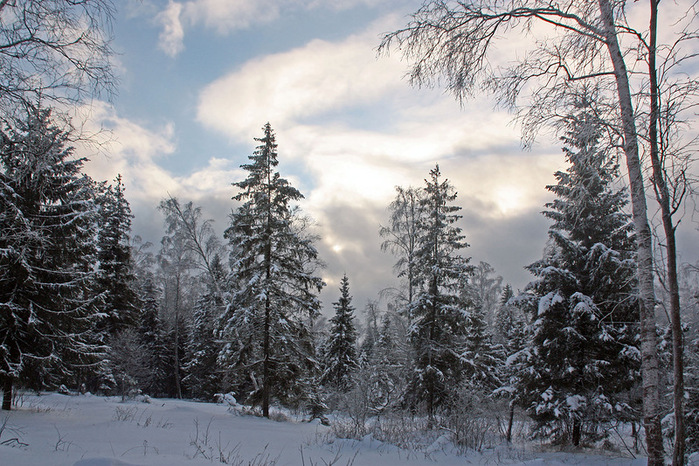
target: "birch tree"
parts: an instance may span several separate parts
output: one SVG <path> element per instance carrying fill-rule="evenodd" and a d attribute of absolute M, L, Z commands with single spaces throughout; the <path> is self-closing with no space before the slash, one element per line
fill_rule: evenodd
<path fill-rule="evenodd" d="M 112 0 L 30 0 L 14 1 L 2 0 L 0 4 L 0 111 L 6 116 L 21 116 L 22 112 L 40 99 L 45 103 L 56 106 L 67 104 L 77 105 L 97 96 L 112 94 L 116 85 L 116 80 L 111 59 L 113 52 L 111 45 L 111 23 L 114 13 Z"/>
<path fill-rule="evenodd" d="M 664 239 L 660 246 L 664 250 L 665 274 L 661 281 L 669 297 L 669 318 L 672 330 L 674 405 L 674 432 L 673 465 L 684 465 L 686 441 L 684 407 L 685 390 L 684 375 L 684 345 L 681 319 L 680 290 L 678 275 L 676 229 L 679 223 L 678 212 L 690 188 L 688 173 L 694 161 L 693 151 L 696 141 L 682 141 L 681 127 L 687 123 L 681 119 L 699 103 L 699 79 L 672 72 L 697 55 L 683 51 L 681 45 L 687 42 L 699 40 L 699 28 L 696 23 L 696 11 L 688 11 L 689 24 L 684 26 L 671 46 L 658 46 L 658 32 L 659 0 L 650 0 L 649 36 L 638 35 L 638 39 L 645 51 L 645 56 L 648 67 L 648 130 L 646 135 L 649 147 L 648 151 L 651 161 L 653 190 L 660 209 Z"/>
<path fill-rule="evenodd" d="M 417 247 L 419 223 L 423 212 L 420 203 L 423 196 L 423 191 L 412 187 L 404 188 L 396 186 L 396 197 L 389 206 L 390 218 L 389 226 L 381 226 L 379 233 L 384 240 L 381 245 L 381 250 L 392 252 L 398 259 L 394 266 L 397 276 L 404 279 L 407 295 L 400 297 L 405 310 L 410 308 L 414 300 L 416 284 L 415 255 Z"/>

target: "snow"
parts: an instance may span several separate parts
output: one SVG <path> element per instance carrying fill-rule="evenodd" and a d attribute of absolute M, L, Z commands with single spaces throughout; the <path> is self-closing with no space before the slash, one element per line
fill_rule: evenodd
<path fill-rule="evenodd" d="M 226 403 L 216 404 L 180 400 L 143 398 L 147 402 L 131 400 L 121 403 L 120 398 L 50 393 L 39 396 L 26 393 L 20 395 L 18 408 L 10 412 L 0 412 L 0 464 L 18 466 L 45 464 L 60 466 L 148 466 L 182 465 L 193 466 L 219 464 L 221 454 L 230 464 L 279 465 L 328 464 L 361 466 L 379 464 L 383 466 L 406 465 L 518 464 L 533 465 L 644 465 L 646 458 L 632 459 L 579 452 L 537 452 L 531 446 L 509 446 L 505 444 L 480 453 L 470 452 L 461 455 L 446 435 L 440 436 L 425 452 L 408 451 L 379 441 L 369 435 L 360 440 L 337 439 L 329 428 L 317 422 L 303 422 L 287 412 L 286 419 L 280 422 L 240 414 L 240 410 L 230 409 L 236 402 L 226 396 Z"/>
<path fill-rule="evenodd" d="M 564 302 L 564 299 L 557 290 L 556 292 L 551 292 L 541 298 L 539 302 L 537 315 L 540 316 L 544 315 L 550 308 L 557 304 Z"/>

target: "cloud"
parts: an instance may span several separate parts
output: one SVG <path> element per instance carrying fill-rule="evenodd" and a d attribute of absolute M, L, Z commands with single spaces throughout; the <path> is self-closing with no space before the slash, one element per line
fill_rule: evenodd
<path fill-rule="evenodd" d="M 181 21 L 181 17 L 183 6 L 182 4 L 169 0 L 167 7 L 156 16 L 156 20 L 163 28 L 159 36 L 159 48 L 172 58 L 178 55 L 184 48 L 184 28 Z"/>
<path fill-rule="evenodd" d="M 386 0 L 254 0 L 193 0 L 182 2 L 169 1 L 167 6 L 156 17 L 156 22 L 163 28 L 159 38 L 159 47 L 167 54 L 174 57 L 184 49 L 185 26 L 190 27 L 201 25 L 214 30 L 219 34 L 227 34 L 237 30 L 248 28 L 256 24 L 262 24 L 272 22 L 295 10 L 303 9 L 307 10 L 323 8 L 337 10 L 347 10 L 361 5 L 369 7 L 386 6 Z M 402 3 L 396 1 L 397 6 Z"/>
<path fill-rule="evenodd" d="M 174 124 L 167 123 L 159 127 L 151 128 L 118 115 L 113 106 L 98 102 L 91 106 L 84 108 L 80 115 L 85 122 L 85 132 L 95 134 L 90 143 L 76 146 L 77 155 L 89 158 L 84 171 L 97 181 L 111 181 L 120 173 L 123 177 L 126 188 L 126 194 L 135 215 L 133 231 L 150 241 L 156 242 L 162 234 L 162 220 L 157 208 L 160 200 L 169 195 L 192 202 L 205 208 L 205 216 L 219 220 L 217 227 L 221 231 L 226 227 L 225 220 L 232 206 L 231 198 L 235 193 L 231 181 L 244 178 L 245 174 L 229 160 L 212 158 L 202 167 L 183 176 L 176 176 L 164 167 L 167 159 L 175 154 L 177 148 Z"/>
<path fill-rule="evenodd" d="M 314 40 L 302 47 L 287 52 L 270 55 L 247 62 L 239 69 L 212 82 L 200 94 L 197 117 L 204 125 L 245 141 L 265 122 L 270 121 L 275 128 L 283 128 L 302 119 L 316 116 L 342 108 L 361 106 L 374 102 L 392 90 L 401 89 L 402 66 L 396 60 L 377 60 L 374 50 L 376 35 L 373 31 L 359 36 L 352 36 L 340 42 Z"/>
<path fill-rule="evenodd" d="M 189 22 L 193 24 L 202 23 L 208 27 L 214 29 L 221 34 L 248 27 L 255 23 L 263 23 L 273 21 L 279 17 L 280 10 L 283 6 L 297 3 L 293 1 L 275 0 L 193 0 L 185 3 L 185 14 Z"/>
<path fill-rule="evenodd" d="M 460 194 L 456 203 L 464 208 L 462 226 L 471 246 L 464 254 L 493 264 L 498 272 L 520 287 L 527 276 L 522 267 L 539 257 L 545 236 L 546 222 L 538 213 L 549 196 L 544 188 L 563 159 L 557 147 L 539 147 L 533 152 L 521 152 L 518 130 L 510 124 L 511 114 L 492 110 L 492 101 L 482 96 L 462 107 L 439 89 L 411 89 L 402 78 L 406 67 L 397 57 L 376 57 L 375 49 L 380 32 L 393 29 L 393 23 L 402 20 L 391 15 L 371 25 L 364 31 L 337 41 L 317 40 L 284 52 L 259 57 L 216 79 L 200 91 L 196 117 L 205 128 L 227 136 L 232 142 L 250 144 L 265 122 L 270 121 L 277 134 L 281 173 L 307 196 L 300 207 L 318 222 L 320 255 L 329 266 L 324 272 L 328 285 L 322 296 L 327 308 L 337 298 L 338 280 L 345 272 L 349 275 L 357 307 L 376 297 L 379 290 L 396 284 L 391 268 L 396 259 L 380 250 L 379 226 L 388 220 L 387 207 L 395 195 L 395 186 L 421 186 L 436 162 Z M 161 168 L 175 147 L 173 127 L 147 128 L 112 115 L 115 137 L 141 157 L 130 156 L 141 163 L 131 176 L 153 206 L 167 193 L 202 204 L 218 220 L 221 231 L 226 226 L 225 216 L 232 206 L 232 182 L 247 176 L 224 159 L 210 159 L 204 167 L 180 178 Z M 239 11 L 239 27 L 229 23 L 225 28 L 243 27 L 247 13 L 239 8 L 257 9 L 261 3 L 199 1 L 185 2 L 173 16 L 185 26 L 220 19 Z M 523 250 L 524 239 L 531 239 L 537 246 Z M 272 8 L 268 13 L 270 19 L 282 10 Z M 129 156 L 129 150 L 121 150 L 116 157 Z M 517 230 L 518 242 L 507 240 Z M 152 211 L 149 222 L 160 217 Z M 290 7 L 288 1 L 277 8 Z"/>

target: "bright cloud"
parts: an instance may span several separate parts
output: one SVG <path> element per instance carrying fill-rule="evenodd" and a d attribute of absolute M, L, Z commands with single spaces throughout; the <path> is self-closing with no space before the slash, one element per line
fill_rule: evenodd
<path fill-rule="evenodd" d="M 150 128 L 117 115 L 113 107 L 104 103 L 97 103 L 84 111 L 87 132 L 98 134 L 94 144 L 78 147 L 79 154 L 90 159 L 86 166 L 86 172 L 96 180 L 112 180 L 120 173 L 125 179 L 131 202 L 155 207 L 162 198 L 168 195 L 179 196 L 185 199 L 199 202 L 203 199 L 214 198 L 228 201 L 233 194 L 230 181 L 242 177 L 240 168 L 232 166 L 231 161 L 214 158 L 210 159 L 207 165 L 185 176 L 176 176 L 167 170 L 165 160 L 176 150 L 175 127 L 169 123 L 157 128 Z"/>
<path fill-rule="evenodd" d="M 221 34 L 238 29 L 246 28 L 255 23 L 263 23 L 275 20 L 279 17 L 280 8 L 286 4 L 295 2 L 287 0 L 257 0 L 253 1 L 247 0 L 194 0 L 185 3 L 185 13 L 187 18 L 192 24 L 203 23 L 208 27 L 216 29 Z"/>
<path fill-rule="evenodd" d="M 404 87 L 400 79 L 403 72 L 403 66 L 395 60 L 377 60 L 373 50 L 377 35 L 373 32 L 358 36 L 353 36 L 339 43 L 315 40 L 300 48 L 282 53 L 270 55 L 246 63 L 238 70 L 215 81 L 201 92 L 197 118 L 205 125 L 245 141 L 269 120 L 275 128 L 284 128 L 304 118 L 315 116 L 338 109 L 366 105 L 376 101 L 387 93 Z"/>
<path fill-rule="evenodd" d="M 161 12 L 157 15 L 156 20 L 163 28 L 159 37 L 159 48 L 165 52 L 169 56 L 174 57 L 184 49 L 184 29 L 181 20 L 182 4 L 174 2 L 170 0 L 166 9 Z"/>

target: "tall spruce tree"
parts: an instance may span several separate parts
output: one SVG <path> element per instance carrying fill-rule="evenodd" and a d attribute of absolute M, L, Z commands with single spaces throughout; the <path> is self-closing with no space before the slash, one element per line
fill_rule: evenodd
<path fill-rule="evenodd" d="M 420 226 L 417 250 L 415 256 L 418 290 L 410 312 L 412 319 L 409 336 L 415 352 L 415 372 L 412 379 L 410 390 L 413 403 L 424 403 L 428 415 L 431 421 L 436 409 L 447 402 L 451 391 L 461 379 L 461 362 L 459 351 L 465 332 L 464 311 L 458 296 L 459 283 L 472 271 L 467 259 L 458 254 L 468 246 L 456 222 L 460 217 L 457 213 L 461 208 L 452 204 L 456 198 L 455 190 L 447 180 L 442 180 L 440 171 L 437 165 L 426 181 L 421 206 L 424 212 Z"/>
<path fill-rule="evenodd" d="M 221 353 L 221 359 L 231 366 L 232 370 L 246 374 L 242 379 L 248 381 L 246 397 L 250 402 L 261 405 L 263 416 L 268 417 L 270 404 L 274 397 L 283 402 L 300 396 L 301 387 L 298 381 L 309 380 L 304 376 L 315 370 L 314 348 L 307 319 L 316 318 L 320 309 L 320 302 L 317 295 L 324 285 L 323 280 L 315 275 L 320 263 L 315 245 L 316 238 L 307 232 L 307 224 L 292 203 L 303 198 L 302 194 L 277 172 L 277 146 L 272 126 L 268 123 L 263 127 L 264 137 L 254 139 L 260 143 L 249 159 L 251 163 L 240 166 L 249 173 L 246 179 L 232 184 L 241 190 L 233 199 L 243 203 L 231 216 L 231 226 L 224 232 L 234 252 L 231 256 L 231 267 L 235 276 L 231 300 L 222 318 L 222 328 L 226 341 Z"/>
<path fill-rule="evenodd" d="M 56 383 L 79 383 L 86 370 L 99 363 L 104 354 L 104 348 L 98 345 L 93 330 L 98 319 L 95 305 L 96 297 L 93 291 L 95 250 L 94 243 L 97 208 L 94 202 L 96 184 L 81 172 L 84 159 L 73 158 L 73 149 L 67 146 L 69 134 L 52 124 L 50 110 L 33 108 L 28 110 L 26 120 L 18 121 L 14 128 L 5 127 L 0 136 L 0 373 L 4 389 L 3 409 L 11 409 L 12 389 L 15 382 L 39 388 Z M 78 367 L 81 371 L 77 376 L 73 369 Z"/>
<path fill-rule="evenodd" d="M 565 156 L 571 164 L 567 171 L 555 173 L 558 184 L 546 187 L 557 196 L 543 214 L 554 222 L 549 230 L 550 243 L 544 257 L 527 268 L 537 277 L 527 288 L 539 300 L 532 312 L 532 339 L 521 380 L 524 405 L 537 423 L 537 432 L 549 438 L 578 445 L 585 435 L 594 438 L 600 423 L 616 418 L 628 419 L 634 411 L 630 391 L 639 381 L 640 362 L 638 344 L 638 307 L 635 277 L 633 226 L 623 208 L 627 202 L 626 190 L 613 187 L 618 167 L 598 143 L 602 124 L 582 103 L 565 121 L 568 130 L 563 139 Z"/>
<path fill-rule="evenodd" d="M 97 256 L 98 261 L 97 282 L 98 289 L 103 293 L 100 309 L 106 317 L 103 324 L 109 335 L 113 335 L 120 331 L 136 325 L 138 317 L 139 300 L 136 281 L 131 254 L 132 250 L 130 242 L 131 224 L 132 215 L 129 203 L 125 197 L 121 175 L 118 175 L 114 183 L 106 187 L 98 198 L 100 210 L 97 240 L 98 251 Z"/>
<path fill-rule="evenodd" d="M 345 274 L 341 281 L 340 290 L 341 294 L 339 300 L 334 303 L 335 314 L 330 320 L 330 333 L 327 341 L 323 349 L 323 372 L 320 382 L 344 391 L 350 387 L 352 373 L 358 368 L 357 339 L 357 332 L 354 321 L 354 308 L 351 303 L 352 298 L 349 291 L 349 279 Z"/>

